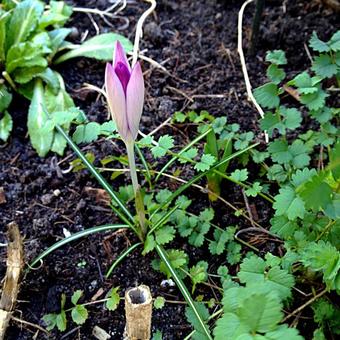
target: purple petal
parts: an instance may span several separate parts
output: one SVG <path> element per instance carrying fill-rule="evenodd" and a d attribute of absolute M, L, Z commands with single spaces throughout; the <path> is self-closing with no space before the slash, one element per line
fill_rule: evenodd
<path fill-rule="evenodd" d="M 130 77 L 130 72 L 124 63 L 120 62 L 118 62 L 114 68 L 114 70 L 119 79 L 120 80 L 123 87 L 124 93 L 126 93 L 127 84 L 128 84 Z"/>
<path fill-rule="evenodd" d="M 127 59 L 126 53 L 125 52 L 120 42 L 117 40 L 115 44 L 115 46 L 113 58 L 113 65 L 115 69 L 118 63 L 122 63 L 125 65 L 129 72 L 131 72 L 131 68 Z"/>
<path fill-rule="evenodd" d="M 127 86 L 126 96 L 127 114 L 127 120 L 130 131 L 132 135 L 133 139 L 136 139 L 138 133 L 139 125 L 140 120 L 143 109 L 144 99 L 144 81 L 141 67 L 138 61 L 132 69 L 131 76 L 129 82 Z"/>
<path fill-rule="evenodd" d="M 118 131 L 122 138 L 125 139 L 129 133 L 126 111 L 126 103 L 124 90 L 122 85 L 111 64 L 107 63 L 106 67 L 105 78 L 105 84 L 107 96 L 107 99 L 112 116 L 117 126 Z"/>

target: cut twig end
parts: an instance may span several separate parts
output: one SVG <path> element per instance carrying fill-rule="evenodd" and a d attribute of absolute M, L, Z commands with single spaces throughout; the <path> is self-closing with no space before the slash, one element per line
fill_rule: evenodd
<path fill-rule="evenodd" d="M 125 294 L 125 306 L 126 320 L 125 339 L 131 340 L 135 340 L 139 339 L 144 340 L 150 339 L 151 335 L 152 302 L 152 298 L 149 286 L 141 285 L 140 286 L 133 288 L 127 290 Z"/>
<path fill-rule="evenodd" d="M 146 305 L 151 303 L 152 299 L 149 287 L 144 285 L 141 285 L 141 286 L 128 290 L 127 295 L 128 302 L 132 305 L 136 306 L 137 307 L 141 305 Z"/>

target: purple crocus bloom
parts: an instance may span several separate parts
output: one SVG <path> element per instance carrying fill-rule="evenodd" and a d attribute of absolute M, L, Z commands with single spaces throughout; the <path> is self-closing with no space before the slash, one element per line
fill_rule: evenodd
<path fill-rule="evenodd" d="M 137 136 L 141 115 L 143 110 L 144 98 L 144 80 L 140 64 L 138 61 L 132 69 L 129 64 L 124 49 L 118 40 L 115 45 L 113 64 L 108 63 L 106 66 L 105 79 L 105 85 L 107 94 L 107 98 L 112 117 L 116 124 L 119 134 L 125 142 L 130 142 L 135 140 Z"/>

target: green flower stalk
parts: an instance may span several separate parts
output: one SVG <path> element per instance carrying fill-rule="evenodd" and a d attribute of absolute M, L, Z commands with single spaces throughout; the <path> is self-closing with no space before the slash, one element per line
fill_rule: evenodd
<path fill-rule="evenodd" d="M 108 63 L 106 66 L 105 79 L 105 84 L 108 103 L 112 117 L 116 124 L 119 133 L 126 146 L 130 169 L 130 173 L 135 196 L 136 209 L 141 229 L 139 237 L 143 240 L 146 233 L 146 223 L 143 199 L 138 181 L 135 162 L 134 143 L 137 135 L 144 102 L 144 93 L 145 89 L 143 75 L 139 61 L 131 68 L 122 45 L 117 41 L 115 46 L 115 50 L 113 60 L 113 64 Z"/>

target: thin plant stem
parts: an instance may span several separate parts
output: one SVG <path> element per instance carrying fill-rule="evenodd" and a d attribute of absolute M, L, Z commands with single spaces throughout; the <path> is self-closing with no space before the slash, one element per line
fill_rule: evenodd
<path fill-rule="evenodd" d="M 262 15 L 264 7 L 265 0 L 257 0 L 255 13 L 253 21 L 251 39 L 251 45 L 249 51 L 249 55 L 254 55 L 257 47 L 259 31 L 261 20 Z"/>
<path fill-rule="evenodd" d="M 135 201 L 135 206 L 139 221 L 140 230 L 138 232 L 138 236 L 142 242 L 144 242 L 144 238 L 147 232 L 146 223 L 144 204 L 142 195 L 138 181 L 135 160 L 134 145 L 134 141 L 128 141 L 124 144 L 126 144 L 127 151 L 130 170 L 131 179 L 134 191 Z"/>
<path fill-rule="evenodd" d="M 134 142 L 132 141 L 128 141 L 130 142 L 126 142 L 126 145 L 128 158 L 130 170 L 130 174 L 133 187 L 135 196 L 136 196 L 138 189 L 139 186 L 138 181 L 136 169 L 135 159 L 134 146 Z"/>

